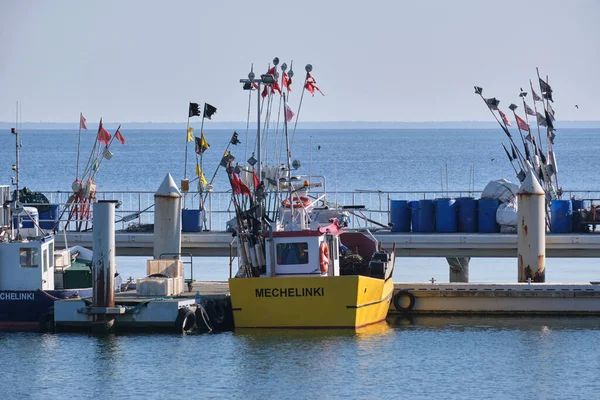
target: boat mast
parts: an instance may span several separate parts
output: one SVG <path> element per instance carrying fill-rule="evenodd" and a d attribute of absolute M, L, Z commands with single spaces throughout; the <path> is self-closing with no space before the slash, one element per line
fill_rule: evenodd
<path fill-rule="evenodd" d="M 15 134 L 15 142 L 16 158 L 15 162 L 16 182 L 16 201 L 17 199 L 16 206 L 19 201 L 19 184 L 20 186 L 19 159 L 20 154 L 19 145 L 19 136 L 18 131 L 19 125 L 18 127 L 19 120 L 18 122 L 19 104 L 17 100 L 16 105 L 16 128 L 12 128 L 12 133 Z"/>

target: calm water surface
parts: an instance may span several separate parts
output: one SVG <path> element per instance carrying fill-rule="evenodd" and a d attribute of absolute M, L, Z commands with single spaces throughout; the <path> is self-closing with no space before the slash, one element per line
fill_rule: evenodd
<path fill-rule="evenodd" d="M 420 398 L 479 399 L 488 398 L 527 399 L 596 398 L 600 385 L 597 378 L 600 371 L 600 318 L 534 318 L 522 319 L 490 318 L 423 318 L 399 319 L 355 332 L 334 330 L 296 331 L 292 330 L 244 331 L 233 333 L 194 335 L 117 335 L 99 337 L 77 334 L 0 334 L 0 363 L 3 367 L 0 382 L 1 398 L 149 398 L 153 399 L 210 398 L 300 398 Z"/>
<path fill-rule="evenodd" d="M 553 399 L 598 397 L 600 368 L 600 318 L 429 318 L 395 320 L 360 331 L 251 331 L 206 335 L 119 335 L 100 337 L 77 334 L 46 335 L 23 333 L 0 333 L 0 398 L 142 398 L 173 399 L 190 398 L 344 398 Z M 482 189 L 489 180 L 514 177 L 500 145 L 505 136 L 498 130 L 447 130 L 306 130 L 297 132 L 293 155 L 303 163 L 298 173 L 326 174 L 330 192 L 360 189 L 399 190 L 441 190 L 440 171 L 448 168 L 449 190 L 468 189 L 471 167 L 475 170 L 475 188 Z M 127 145 L 115 144 L 113 159 L 103 164 L 97 180 L 99 190 L 155 190 L 168 171 L 178 180 L 183 176 L 184 131 L 133 131 L 123 130 Z M 22 184 L 34 190 L 68 190 L 75 175 L 77 131 L 23 131 Z M 556 143 L 561 185 L 566 189 L 599 190 L 600 184 L 593 169 L 593 145 L 600 134 L 598 129 L 558 130 Z M 395 281 L 448 281 L 448 268 L 443 259 L 399 259 L 394 277 Z M 600 280 L 596 260 L 548 259 L 547 282 Z M 471 260 L 471 280 L 479 282 L 516 282 L 517 265 L 514 259 L 481 259 Z M 214 258 L 194 259 L 196 279 L 223 280 L 229 275 L 227 260 Z M 211 149 L 206 153 L 205 170 L 211 176 L 232 132 L 205 130 Z M 0 185 L 10 182 L 10 165 L 14 160 L 14 137 L 8 133 L 0 135 Z M 118 267 L 124 277 L 139 277 L 145 274 L 145 257 L 118 258 Z M 82 149 L 89 153 L 95 133 L 91 130 L 82 134 Z M 249 157 L 243 144 L 231 150 L 238 159 Z M 226 190 L 223 171 L 215 180 L 215 190 Z"/>

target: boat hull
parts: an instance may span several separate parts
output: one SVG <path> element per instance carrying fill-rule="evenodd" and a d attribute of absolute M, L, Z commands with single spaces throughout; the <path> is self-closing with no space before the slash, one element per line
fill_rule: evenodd
<path fill-rule="evenodd" d="M 56 290 L 46 291 L 36 290 L 16 291 L 0 290 L 0 329 L 4 330 L 8 329 L 15 330 L 38 330 L 40 321 L 43 315 L 47 313 L 53 306 L 55 300 L 65 299 L 75 297 L 88 297 L 92 295 L 92 288 L 86 288 L 82 289 Z"/>
<path fill-rule="evenodd" d="M 391 278 L 386 281 L 379 279 L 362 276 L 337 276 L 333 277 L 292 277 L 260 278 L 230 278 L 229 283 L 235 328 L 358 328 L 385 320 L 393 293 L 393 283 Z"/>

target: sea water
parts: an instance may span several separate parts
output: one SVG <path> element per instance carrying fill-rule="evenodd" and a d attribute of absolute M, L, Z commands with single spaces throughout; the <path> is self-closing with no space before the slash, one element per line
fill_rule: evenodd
<path fill-rule="evenodd" d="M 226 398 L 378 398 L 386 395 L 413 398 L 594 398 L 600 386 L 596 381 L 600 368 L 600 318 L 431 318 L 391 319 L 385 324 L 358 331 L 247 331 L 210 335 L 113 335 L 105 337 L 72 334 L 46 335 L 23 333 L 0 333 L 0 391 L 4 398 L 118 398 Z M 408 191 L 413 190 L 467 190 L 471 185 L 480 190 L 491 180 L 506 178 L 515 182 L 514 173 L 500 144 L 506 138 L 500 130 L 299 130 L 294 134 L 293 158 L 302 162 L 297 174 L 326 175 L 329 192 L 358 190 Z M 168 171 L 178 181 L 184 176 L 185 132 L 177 130 L 122 131 L 127 144 L 113 143 L 114 158 L 102 162 L 96 181 L 99 190 L 156 190 Z M 69 191 L 75 176 L 77 153 L 77 131 L 47 131 L 21 131 L 21 185 L 37 191 Z M 600 133 L 597 129 L 567 129 L 558 131 L 555 146 L 561 187 L 581 193 L 600 190 L 593 164 L 593 145 Z M 442 258 L 398 258 L 394 281 L 448 281 L 448 266 Z M 598 260 L 549 258 L 546 275 L 548 282 L 586 282 L 600 279 Z M 516 259 L 478 258 L 471 261 L 470 280 L 474 282 L 516 282 Z M 208 178 L 213 174 L 233 131 L 207 129 L 205 133 L 210 146 L 201 163 Z M 199 280 L 224 280 L 230 275 L 227 258 L 194 257 L 194 277 Z M 14 160 L 14 137 L 8 133 L 0 135 L 0 184 L 9 184 Z M 118 268 L 124 278 L 145 275 L 145 257 L 117 257 Z M 253 133 L 238 132 L 242 143 L 229 148 L 238 161 L 252 156 Z M 86 162 L 96 133 L 84 131 L 81 136 L 81 166 Z M 196 158 L 191 142 L 188 146 L 188 177 L 193 177 Z M 223 169 L 216 173 L 215 190 L 228 190 Z M 278 143 L 271 141 L 271 151 L 282 142 L 279 133 Z M 282 161 L 271 153 L 269 163 Z"/>

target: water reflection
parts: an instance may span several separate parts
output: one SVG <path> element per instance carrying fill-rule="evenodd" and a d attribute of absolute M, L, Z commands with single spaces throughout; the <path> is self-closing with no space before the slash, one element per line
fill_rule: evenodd
<path fill-rule="evenodd" d="M 539 331 L 543 333 L 558 330 L 600 330 L 600 316 L 563 317 L 555 316 L 525 316 L 521 317 L 509 316 L 422 316 L 396 316 L 388 317 L 388 322 L 391 328 L 398 330 L 407 329 L 440 330 L 438 329 L 461 330 L 479 330 L 477 329 L 502 330 Z"/>

